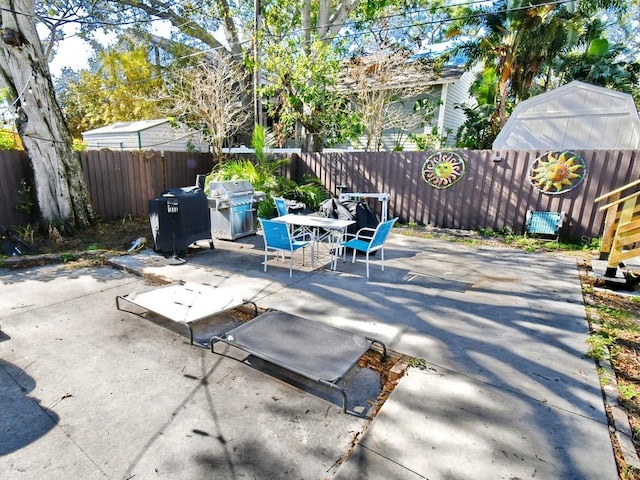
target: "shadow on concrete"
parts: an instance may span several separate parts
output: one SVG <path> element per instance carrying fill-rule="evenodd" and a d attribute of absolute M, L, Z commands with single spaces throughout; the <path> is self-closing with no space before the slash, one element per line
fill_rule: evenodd
<path fill-rule="evenodd" d="M 3 342 L 11 339 L 12 338 L 0 329 L 0 342 Z"/>
<path fill-rule="evenodd" d="M 57 263 L 32 268 L 28 267 L 13 270 L 5 269 L 0 269 L 0 283 L 7 284 L 15 284 L 28 281 L 33 281 L 34 275 L 34 268 L 37 268 L 38 273 L 37 282 L 45 282 L 60 281 L 64 279 L 69 280 L 80 279 L 84 277 L 90 277 L 101 283 L 122 277 L 122 272 L 116 269 L 109 267 L 81 266 L 62 263 Z"/>
<path fill-rule="evenodd" d="M 35 381 L 25 371 L 10 363 L 0 359 L 0 402 L 3 407 L 0 413 L 0 456 L 20 449 L 39 439 L 55 427 L 59 420 L 58 416 L 52 411 L 42 406 L 37 398 L 28 395 L 37 387 Z"/>
<path fill-rule="evenodd" d="M 410 344 L 413 338 L 429 339 L 405 353 L 424 358 L 429 365 L 452 378 L 467 378 L 484 397 L 494 398 L 495 408 L 477 407 L 478 398 L 452 394 L 444 399 L 450 424 L 460 422 L 457 428 L 482 445 L 487 423 L 503 432 L 505 438 L 495 438 L 491 456 L 499 464 L 507 454 L 520 461 L 530 457 L 529 445 L 516 445 L 519 432 L 532 426 L 550 441 L 551 445 L 540 449 L 548 455 L 542 460 L 531 459 L 531 464 L 553 460 L 565 478 L 577 478 L 590 472 L 591 462 L 578 463 L 571 452 L 579 448 L 574 422 L 576 418 L 591 420 L 597 429 L 606 428 L 606 417 L 593 405 L 600 400 L 599 386 L 586 373 L 594 368 L 593 362 L 584 358 L 587 325 L 574 261 L 541 254 L 527 254 L 509 249 L 481 248 L 468 249 L 457 245 L 401 239 L 385 252 L 385 270 L 381 271 L 378 260 L 372 262 L 371 278 L 366 279 L 364 261 L 339 261 L 337 272 L 318 267 L 315 271 L 294 270 L 293 280 L 284 280 L 280 293 L 298 314 L 311 319 L 326 317 L 327 302 L 312 303 L 307 298 L 321 298 L 332 303 L 332 315 L 339 320 L 342 312 L 350 316 L 340 320 L 347 329 L 382 337 L 389 345 Z M 255 250 L 236 247 L 219 256 L 217 264 L 226 270 L 261 277 L 277 278 L 271 272 L 263 273 Z M 416 404 L 404 404 L 409 415 L 439 416 L 443 409 L 415 397 Z M 304 289 L 305 295 L 301 301 L 285 293 L 286 287 Z M 192 259 L 193 264 L 207 265 L 208 258 Z M 503 415 L 504 408 L 514 408 L 512 417 Z M 372 331 L 372 317 L 381 329 Z M 459 415 L 473 410 L 473 415 Z M 518 418 L 517 422 L 504 418 Z"/>
<path fill-rule="evenodd" d="M 360 418 L 368 419 L 382 389 L 380 375 L 371 369 L 357 365 L 352 368 L 338 384 L 344 390 L 347 397 L 347 413 Z M 218 353 L 228 358 L 232 358 L 272 378 L 288 384 L 306 393 L 316 396 L 341 409 L 343 404 L 341 395 L 333 389 L 267 361 L 251 355 L 246 355 L 243 359 L 223 353 Z"/>

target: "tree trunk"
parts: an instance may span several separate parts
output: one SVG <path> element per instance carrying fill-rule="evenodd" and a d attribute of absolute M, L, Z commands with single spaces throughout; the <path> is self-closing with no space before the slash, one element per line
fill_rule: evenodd
<path fill-rule="evenodd" d="M 317 19 L 317 34 L 319 38 L 324 39 L 326 38 L 329 23 L 331 3 L 330 0 L 319 0 L 319 5 Z"/>
<path fill-rule="evenodd" d="M 497 112 L 499 120 L 499 128 L 501 128 L 505 125 L 507 117 L 506 112 L 506 108 L 508 92 L 508 79 L 500 79 L 498 86 L 498 95 L 499 95 L 497 108 Z"/>
<path fill-rule="evenodd" d="M 310 50 L 311 32 L 311 0 L 304 0 L 303 10 L 302 15 L 302 27 L 304 38 L 305 53 L 308 55 Z"/>
<path fill-rule="evenodd" d="M 95 222 L 95 213 L 91 205 L 87 188 L 78 157 L 73 150 L 71 135 L 56 98 L 49 71 L 35 27 L 34 16 L 34 0 L 1 0 L 2 35 L 0 45 L 0 74 L 10 91 L 11 110 L 15 113 L 15 124 L 33 169 L 38 203 L 44 224 L 56 227 L 64 234 Z"/>
<path fill-rule="evenodd" d="M 321 133 L 302 132 L 301 152 L 305 153 L 320 152 L 324 151 L 323 150 L 323 138 Z"/>

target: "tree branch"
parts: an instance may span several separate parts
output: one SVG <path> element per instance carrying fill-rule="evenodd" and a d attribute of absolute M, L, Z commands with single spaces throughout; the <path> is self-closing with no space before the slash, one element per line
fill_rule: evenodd
<path fill-rule="evenodd" d="M 149 4 L 140 2 L 137 0 L 119 0 L 120 4 L 141 10 L 149 15 L 168 21 L 176 28 L 185 34 L 201 41 L 212 48 L 225 48 L 212 34 L 210 34 L 206 29 L 195 23 L 191 18 L 182 16 L 171 9 L 169 5 L 154 0 L 150 0 Z"/>

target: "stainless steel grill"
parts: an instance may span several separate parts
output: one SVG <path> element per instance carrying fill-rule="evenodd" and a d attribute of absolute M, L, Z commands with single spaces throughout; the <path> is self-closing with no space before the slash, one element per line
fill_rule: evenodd
<path fill-rule="evenodd" d="M 257 203 L 267 197 L 263 192 L 255 191 L 251 183 L 245 180 L 210 182 L 208 199 L 211 218 L 211 229 L 212 237 L 228 240 L 234 240 L 241 237 L 255 234 L 257 230 Z"/>

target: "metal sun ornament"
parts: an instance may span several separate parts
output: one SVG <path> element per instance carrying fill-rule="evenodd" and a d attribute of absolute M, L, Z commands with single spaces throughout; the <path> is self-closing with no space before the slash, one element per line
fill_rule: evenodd
<path fill-rule="evenodd" d="M 449 151 L 441 151 L 428 156 L 422 168 L 422 177 L 425 182 L 435 188 L 440 189 L 448 188 L 461 179 L 465 172 L 465 164 L 464 160 L 458 153 Z"/>
<path fill-rule="evenodd" d="M 550 194 L 561 194 L 569 191 L 578 186 L 584 178 L 586 167 L 584 160 L 580 155 L 570 151 L 552 151 L 539 156 L 532 164 L 529 170 L 529 178 L 532 186 L 543 193 Z"/>

